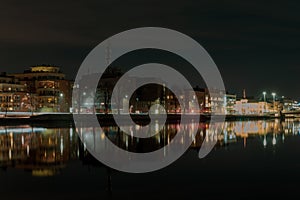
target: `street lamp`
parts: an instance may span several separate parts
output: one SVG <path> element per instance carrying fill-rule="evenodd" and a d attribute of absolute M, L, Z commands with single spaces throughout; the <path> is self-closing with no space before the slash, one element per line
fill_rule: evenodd
<path fill-rule="evenodd" d="M 266 112 L 266 92 L 264 90 L 263 94 L 264 98 L 264 112 Z"/>
<path fill-rule="evenodd" d="M 264 103 L 266 100 L 266 92 L 264 90 L 263 94 L 264 98 Z"/>
<path fill-rule="evenodd" d="M 60 93 L 59 96 L 59 112 L 61 112 L 61 108 L 64 103 L 63 98 L 64 94 L 62 93 Z M 63 106 L 63 108 L 64 108 L 64 107 Z"/>
<path fill-rule="evenodd" d="M 273 101 L 275 101 L 276 92 L 275 94 L 273 91 L 272 95 L 273 97 Z"/>
<path fill-rule="evenodd" d="M 273 92 L 272 94 L 273 98 L 273 109 L 275 112 L 275 99 L 276 93 Z"/>

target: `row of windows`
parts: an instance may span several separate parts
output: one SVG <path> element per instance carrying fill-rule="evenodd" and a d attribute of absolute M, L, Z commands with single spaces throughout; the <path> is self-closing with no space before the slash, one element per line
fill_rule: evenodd
<path fill-rule="evenodd" d="M 60 93 L 58 91 L 52 92 L 54 91 L 40 91 L 39 94 L 39 96 L 59 96 Z"/>
<path fill-rule="evenodd" d="M 63 77 L 55 76 L 39 76 L 30 78 L 29 77 L 25 77 L 22 79 L 26 81 L 27 80 L 63 80 L 64 78 Z"/>
<path fill-rule="evenodd" d="M 14 96 L 13 98 L 10 96 L 0 96 L 0 102 L 4 102 L 2 103 L 9 102 L 19 102 L 20 100 L 20 96 L 18 95 Z"/>
<path fill-rule="evenodd" d="M 24 91 L 24 89 L 22 88 L 2 88 L 1 90 L 0 88 L 0 92 L 13 92 Z"/>
<path fill-rule="evenodd" d="M 54 104 L 52 103 L 57 104 L 58 103 L 58 99 L 57 98 L 53 99 L 54 98 L 49 98 L 45 99 L 39 98 L 38 101 L 38 103 L 47 103 Z"/>

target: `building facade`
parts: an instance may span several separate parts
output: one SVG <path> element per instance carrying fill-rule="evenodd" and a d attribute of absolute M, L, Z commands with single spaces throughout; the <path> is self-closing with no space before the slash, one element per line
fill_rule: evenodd
<path fill-rule="evenodd" d="M 0 111 L 4 112 L 11 111 L 29 111 L 31 108 L 31 104 L 30 99 L 27 92 L 26 91 L 26 87 L 22 84 L 21 84 L 19 80 L 13 76 L 10 76 L 5 73 L 1 73 L 0 76 Z"/>
<path fill-rule="evenodd" d="M 72 82 L 65 79 L 65 75 L 61 72 L 59 67 L 53 66 L 42 65 L 32 67 L 28 70 L 25 70 L 24 73 L 10 74 L 17 79 L 21 85 L 23 85 L 25 88 L 31 101 L 33 111 L 42 112 L 69 112 L 71 106 L 72 86 Z"/>
<path fill-rule="evenodd" d="M 234 94 L 225 94 L 224 100 L 225 108 L 225 114 L 233 114 L 235 113 L 235 109 L 234 107 L 236 103 L 236 95 Z"/>
<path fill-rule="evenodd" d="M 262 115 L 267 113 L 274 112 L 273 105 L 272 103 L 265 102 L 246 99 L 242 98 L 244 99 L 237 100 L 234 106 L 234 108 L 235 114 L 244 115 Z M 277 110 L 276 111 L 277 113 Z"/>

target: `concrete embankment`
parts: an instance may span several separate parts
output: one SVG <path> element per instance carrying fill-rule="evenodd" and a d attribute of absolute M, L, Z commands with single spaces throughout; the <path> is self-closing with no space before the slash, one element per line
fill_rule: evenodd
<path fill-rule="evenodd" d="M 73 125 L 74 121 L 73 120 L 73 114 L 64 113 L 62 114 L 44 114 L 31 116 L 15 117 L 9 116 L 11 117 L 4 117 L 0 118 L 0 125 L 21 124 L 26 124 L 39 125 L 37 124 L 53 126 L 66 125 Z M 275 117 L 264 115 L 229 115 L 223 116 L 219 115 L 215 115 L 215 120 L 222 120 L 225 116 L 226 121 L 230 121 L 253 120 L 265 120 L 274 118 Z M 114 115 L 109 114 L 96 114 L 97 118 L 100 124 L 107 125 L 115 125 Z M 150 122 L 150 118 L 149 115 L 138 115 L 134 114 L 130 116 L 134 122 L 141 124 L 146 124 Z M 176 123 L 180 122 L 181 118 L 181 114 L 168 114 L 167 117 L 167 123 Z M 82 122 L 89 122 L 90 118 L 93 114 L 76 114 Z M 200 122 L 206 122 L 211 119 L 211 115 L 200 115 Z M 118 115 L 118 117 L 125 125 L 128 121 L 128 117 L 127 119 L 125 115 Z M 198 115 L 185 115 L 188 120 L 193 120 L 197 119 Z M 161 117 L 158 115 L 154 118 L 158 119 Z"/>

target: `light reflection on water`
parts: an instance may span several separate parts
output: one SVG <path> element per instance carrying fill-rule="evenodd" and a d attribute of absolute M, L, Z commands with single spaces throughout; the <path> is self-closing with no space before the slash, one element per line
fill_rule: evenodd
<path fill-rule="evenodd" d="M 104 147 L 102 142 L 106 136 L 116 145 L 126 150 L 134 152 L 149 152 L 163 147 L 169 143 L 176 134 L 179 128 L 178 124 L 167 124 L 160 133 L 148 139 L 136 138 L 129 134 L 122 133 L 118 127 L 109 126 L 104 128 L 102 133 L 99 128 L 94 128 L 86 127 L 76 131 L 83 136 L 83 144 L 80 140 L 74 128 L 52 128 L 24 126 L 0 126 L 0 167 L 5 170 L 11 168 L 23 169 L 30 172 L 34 176 L 52 176 L 61 173 L 72 160 L 80 160 L 84 162 L 90 160 L 90 156 L 85 147 L 87 143 L 93 143 L 94 147 L 100 149 Z M 267 148 L 269 147 L 276 148 L 277 143 L 284 143 L 285 138 L 300 135 L 300 124 L 299 120 L 292 120 L 280 121 L 276 119 L 267 121 L 233 121 L 225 122 L 223 131 L 218 135 L 216 129 L 222 128 L 220 124 L 213 124 L 214 128 L 209 128 L 207 123 L 200 123 L 199 129 L 195 139 L 190 148 L 200 149 L 202 142 L 206 142 L 217 141 L 216 148 L 221 148 L 225 146 L 240 144 L 245 148 L 247 147 L 247 139 L 251 138 L 255 138 L 262 147 Z M 193 123 L 184 125 L 185 137 L 193 137 L 191 133 L 194 127 Z M 139 127 L 135 127 L 128 127 L 133 131 Z M 182 138 L 181 143 L 185 143 L 185 138 Z M 195 156 L 195 160 L 199 159 Z"/>

